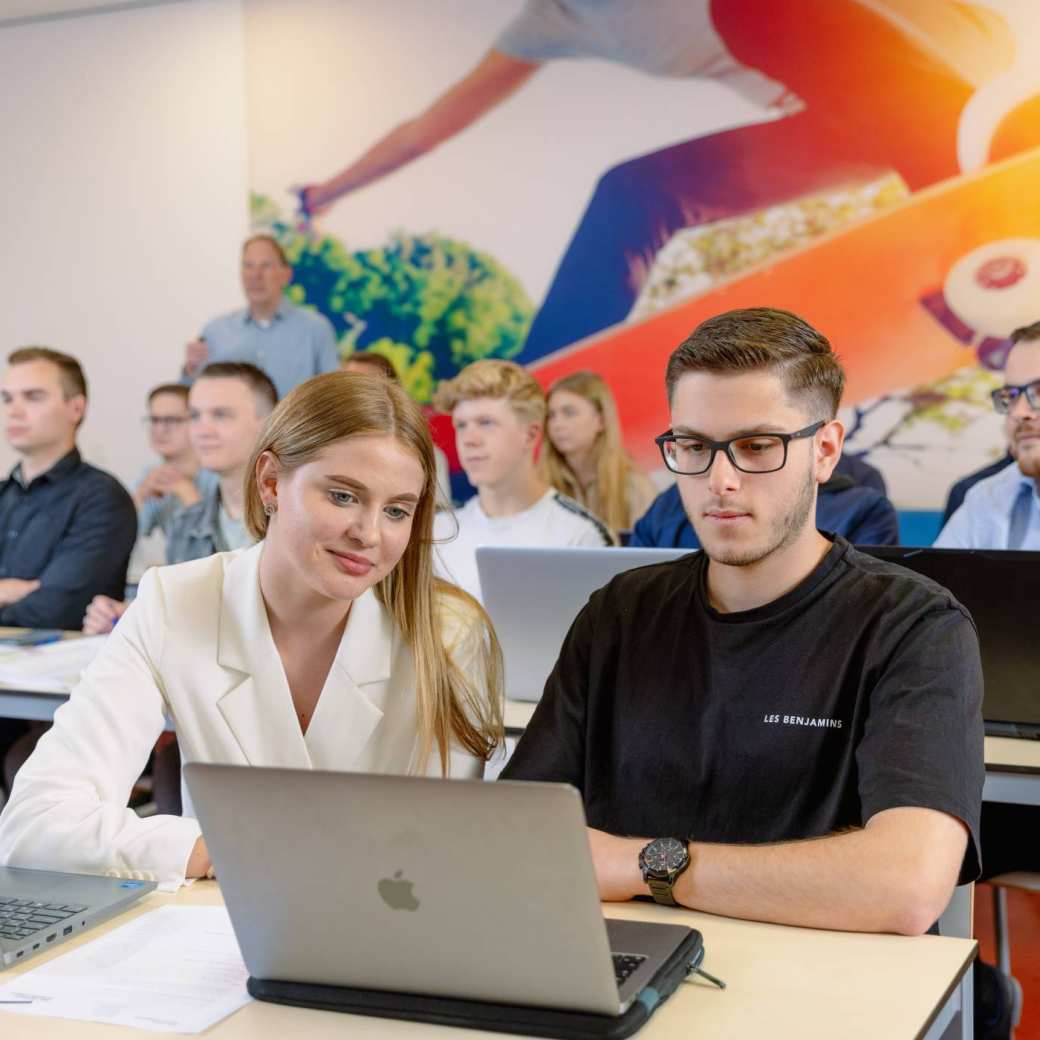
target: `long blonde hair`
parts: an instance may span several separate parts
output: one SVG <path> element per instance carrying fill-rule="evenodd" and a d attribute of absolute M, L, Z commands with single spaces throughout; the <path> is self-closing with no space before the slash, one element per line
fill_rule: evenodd
<path fill-rule="evenodd" d="M 263 453 L 270 453 L 283 471 L 291 471 L 307 463 L 328 445 L 350 437 L 374 434 L 392 436 L 421 463 L 425 484 L 414 514 L 411 537 L 399 563 L 374 589 L 412 649 L 417 681 L 418 768 L 423 769 L 436 744 L 443 774 L 447 774 L 452 739 L 475 756 L 487 759 L 503 739 L 501 651 L 490 620 L 478 602 L 462 590 L 433 576 L 432 548 L 437 468 L 428 426 L 418 405 L 401 387 L 380 376 L 340 371 L 321 375 L 302 383 L 286 396 L 267 419 L 256 446 L 245 478 L 244 518 L 248 530 L 257 541 L 266 536 L 269 519 L 263 510 L 256 470 Z M 487 682 L 487 692 L 455 665 L 445 645 L 436 603 L 446 599 L 476 621 L 481 630 L 479 665 Z"/>
<path fill-rule="evenodd" d="M 584 398 L 596 409 L 602 420 L 602 429 L 597 435 L 593 450 L 596 467 L 596 482 L 594 492 L 590 495 L 585 492 L 577 476 L 562 453 L 553 444 L 547 430 L 539 462 L 541 476 L 555 488 L 585 505 L 616 532 L 629 529 L 636 518 L 632 516 L 628 492 L 629 478 L 636 465 L 623 448 L 620 424 L 612 392 L 603 378 L 592 371 L 579 371 L 556 380 L 549 388 L 547 396 L 551 407 L 552 394 L 561 389 Z"/>

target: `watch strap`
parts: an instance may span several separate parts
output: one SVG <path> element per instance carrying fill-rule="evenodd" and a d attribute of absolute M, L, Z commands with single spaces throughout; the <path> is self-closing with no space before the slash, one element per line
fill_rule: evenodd
<path fill-rule="evenodd" d="M 655 901 L 661 905 L 674 906 L 678 905 L 675 899 L 672 891 L 675 878 L 674 877 L 668 880 L 653 878 L 652 877 L 647 879 L 646 883 Z"/>

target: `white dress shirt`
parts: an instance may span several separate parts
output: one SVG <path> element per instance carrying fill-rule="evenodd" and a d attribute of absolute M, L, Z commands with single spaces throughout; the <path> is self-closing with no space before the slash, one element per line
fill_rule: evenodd
<path fill-rule="evenodd" d="M 412 651 L 371 589 L 356 600 L 306 734 L 301 729 L 259 588 L 260 545 L 147 572 L 134 601 L 20 772 L 0 821 L 0 864 L 180 882 L 201 828 L 194 818 L 167 816 L 139 817 L 126 803 L 168 715 L 173 719 L 184 761 L 399 774 L 441 772 L 436 750 L 427 764 L 417 764 L 416 683 Z M 438 604 L 445 643 L 457 667 L 473 678 L 484 634 L 474 617 L 447 597 Z M 480 777 L 483 762 L 456 747 L 449 756 L 450 776 Z"/>
<path fill-rule="evenodd" d="M 968 490 L 962 504 L 950 518 L 935 541 L 935 547 L 947 548 L 1040 550 L 1040 491 L 1035 480 L 1023 474 L 1017 464 L 1011 464 L 996 474 L 977 483 Z"/>

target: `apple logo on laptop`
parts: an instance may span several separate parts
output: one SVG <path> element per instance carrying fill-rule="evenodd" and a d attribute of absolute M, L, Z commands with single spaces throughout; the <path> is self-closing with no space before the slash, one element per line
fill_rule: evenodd
<path fill-rule="evenodd" d="M 383 878 L 378 883 L 378 891 L 383 901 L 392 909 L 412 911 L 416 910 L 420 905 L 419 901 L 413 894 L 413 882 L 403 879 L 403 870 L 397 870 L 392 878 Z"/>

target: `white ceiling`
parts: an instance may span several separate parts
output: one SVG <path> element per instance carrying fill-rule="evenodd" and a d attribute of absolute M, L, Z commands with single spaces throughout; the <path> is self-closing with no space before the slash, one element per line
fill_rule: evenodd
<path fill-rule="evenodd" d="M 135 6 L 146 6 L 159 2 L 169 2 L 169 0 L 48 0 L 0 0 L 0 26 L 13 23 L 18 24 L 40 20 L 73 16 L 86 13 L 106 11 Z"/>

